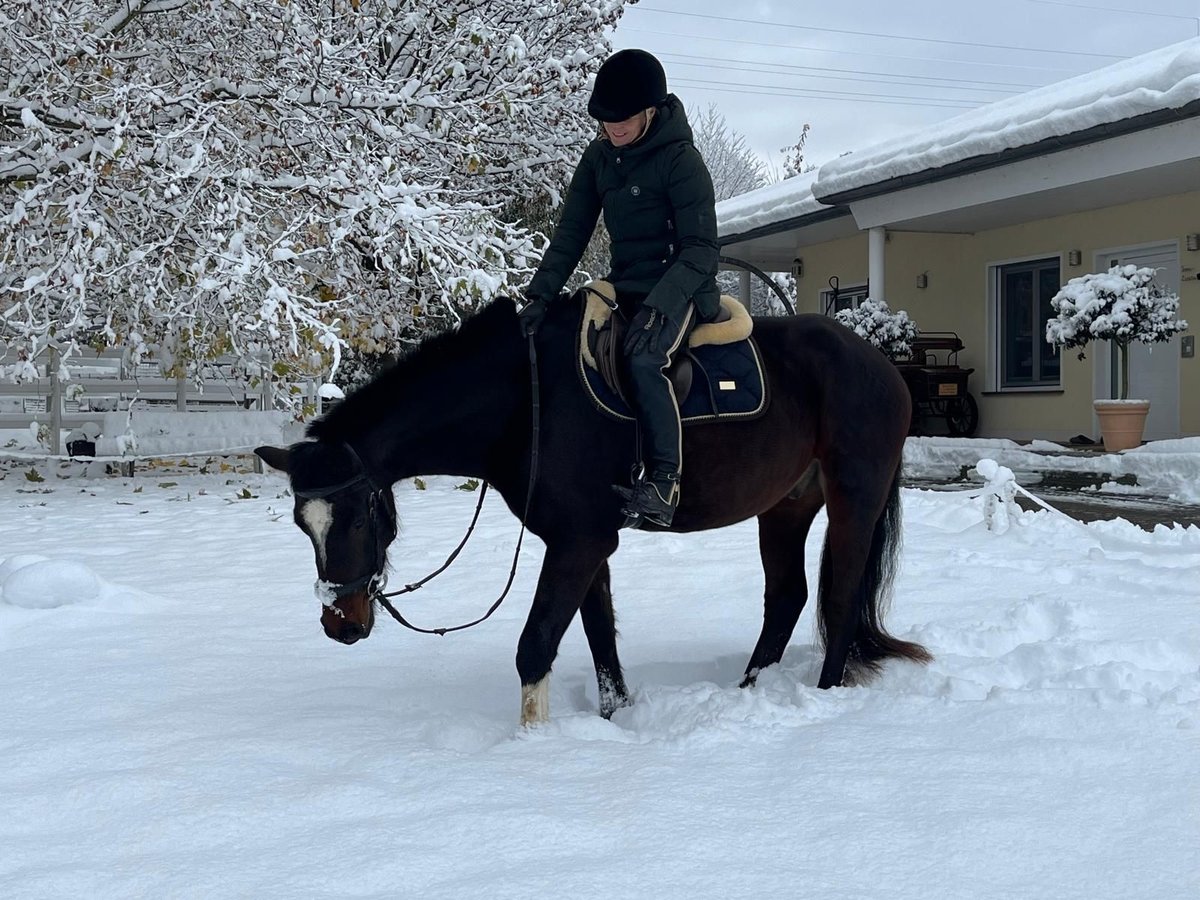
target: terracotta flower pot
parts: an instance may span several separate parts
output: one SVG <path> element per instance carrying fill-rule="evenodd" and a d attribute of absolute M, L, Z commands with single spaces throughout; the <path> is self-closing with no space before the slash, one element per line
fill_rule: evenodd
<path fill-rule="evenodd" d="M 1099 420 L 1104 448 L 1109 451 L 1118 451 L 1136 447 L 1141 444 L 1147 415 L 1151 404 L 1146 400 L 1095 400 L 1093 404 Z"/>

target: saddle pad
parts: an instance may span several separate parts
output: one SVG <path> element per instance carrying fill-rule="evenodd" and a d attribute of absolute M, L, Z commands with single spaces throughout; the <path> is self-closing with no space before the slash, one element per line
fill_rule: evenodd
<path fill-rule="evenodd" d="M 759 352 L 751 337 L 730 344 L 694 346 L 683 351 L 692 361 L 694 367 L 692 388 L 680 405 L 681 421 L 686 424 L 727 419 L 749 419 L 758 417 L 766 410 L 768 400 L 765 377 Z M 576 354 L 578 372 L 586 392 L 598 409 L 611 417 L 624 421 L 633 420 L 634 414 L 629 404 L 608 385 L 599 371 L 585 360 L 586 344 L 587 312 L 585 304 L 578 336 L 580 345 Z"/>

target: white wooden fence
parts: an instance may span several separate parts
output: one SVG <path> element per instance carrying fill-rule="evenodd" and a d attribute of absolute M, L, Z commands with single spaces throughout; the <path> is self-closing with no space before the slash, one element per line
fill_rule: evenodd
<path fill-rule="evenodd" d="M 46 422 L 57 445 L 50 448 L 51 456 L 62 453 L 61 432 L 90 422 L 100 426 L 106 414 L 128 410 L 135 401 L 138 408 L 200 413 L 221 410 L 273 411 L 272 384 L 265 378 L 253 385 L 236 371 L 232 360 L 218 360 L 208 367 L 203 380 L 162 378 L 157 362 L 145 363 L 132 370 L 122 365 L 122 358 L 115 350 L 97 355 L 70 359 L 68 367 L 72 377 L 68 382 L 56 377 L 57 364 L 53 357 L 37 366 L 39 378 L 18 382 L 0 381 L 0 428 L 26 428 L 35 422 Z M 302 387 L 302 398 L 319 412 L 321 403 L 315 381 Z M 16 357 L 0 357 L 0 366 L 15 365 Z M 219 449 L 195 446 L 195 450 Z"/>

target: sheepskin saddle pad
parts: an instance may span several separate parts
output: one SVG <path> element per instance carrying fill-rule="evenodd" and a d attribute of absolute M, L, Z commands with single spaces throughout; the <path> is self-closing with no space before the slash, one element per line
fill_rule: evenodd
<path fill-rule="evenodd" d="M 721 296 L 722 307 L 715 322 L 699 324 L 690 334 L 687 347 L 679 352 L 667 374 L 673 386 L 684 424 L 725 419 L 752 419 L 764 413 L 769 399 L 760 354 L 751 336 L 753 321 L 744 307 L 733 297 Z M 586 392 L 597 407 L 606 414 L 621 421 L 634 419 L 622 350 L 626 322 L 620 313 L 614 315 L 615 291 L 608 282 L 594 280 L 575 294 L 581 305 L 581 324 L 578 341 L 578 370 Z"/>

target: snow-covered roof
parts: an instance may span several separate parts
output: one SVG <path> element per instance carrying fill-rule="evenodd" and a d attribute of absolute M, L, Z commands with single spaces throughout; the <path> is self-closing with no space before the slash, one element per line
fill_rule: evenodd
<path fill-rule="evenodd" d="M 812 188 L 816 197 L 829 197 L 982 156 L 998 153 L 1164 110 L 1177 109 L 1200 99 L 1200 38 L 1189 39 L 1113 65 L 978 108 L 952 118 L 843 156 L 822 166 Z"/>
<path fill-rule="evenodd" d="M 1164 110 L 1176 109 L 1200 100 L 1200 38 L 1193 38 L 1077 77 L 978 108 L 952 118 L 839 157 L 815 170 L 717 203 L 718 236 L 740 235 L 832 208 L 818 200 L 981 157 L 1015 149 Z"/>
<path fill-rule="evenodd" d="M 748 192 L 720 202 L 716 207 L 718 236 L 744 234 L 762 226 L 771 225 L 830 208 L 815 199 L 812 188 L 818 173 L 814 170 Z"/>

